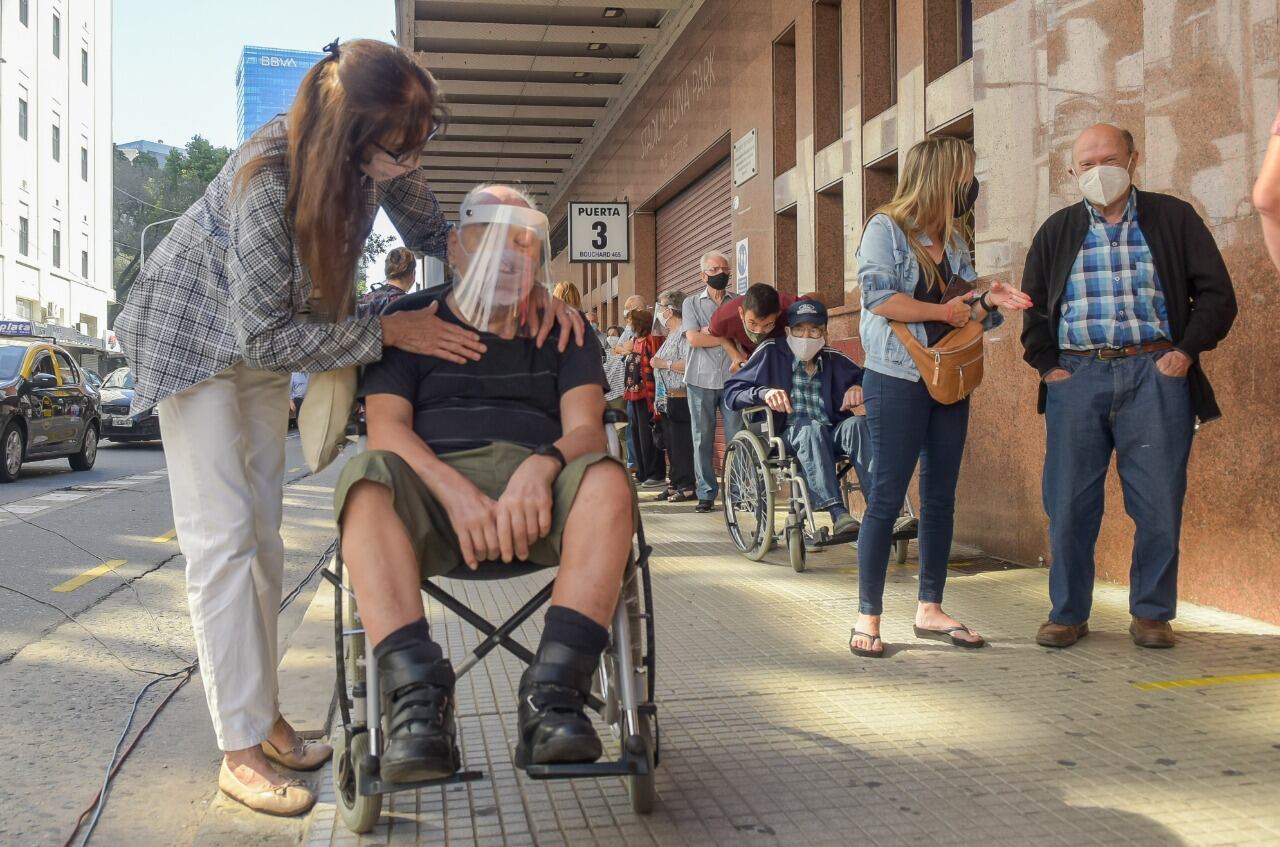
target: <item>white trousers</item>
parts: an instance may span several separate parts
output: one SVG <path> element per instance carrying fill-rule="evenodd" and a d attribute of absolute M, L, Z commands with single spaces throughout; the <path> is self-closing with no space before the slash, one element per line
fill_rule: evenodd
<path fill-rule="evenodd" d="M 255 747 L 266 739 L 278 715 L 277 646 L 278 607 L 281 602 L 284 552 L 281 529 L 290 375 L 251 369 L 241 363 L 158 404 L 179 547 L 185 557 L 188 602 L 207 701 L 220 749 L 226 751 Z"/>

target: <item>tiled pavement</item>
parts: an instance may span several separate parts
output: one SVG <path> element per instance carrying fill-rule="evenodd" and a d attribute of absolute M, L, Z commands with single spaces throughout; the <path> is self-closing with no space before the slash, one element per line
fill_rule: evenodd
<path fill-rule="evenodd" d="M 1027 845 L 1280 844 L 1280 628 L 1184 603 L 1178 623 L 1179 646 L 1171 651 L 1141 651 L 1128 641 L 1125 590 L 1099 585 L 1090 637 L 1066 652 L 1038 648 L 1031 639 L 1046 610 L 1046 572 L 955 562 L 948 585 L 947 609 L 988 636 L 990 647 L 973 652 L 915 639 L 910 632 L 915 592 L 914 560 L 890 571 L 884 630 L 890 656 L 878 662 L 853 658 L 845 646 L 857 603 L 852 548 L 810 555 L 807 573 L 795 574 L 777 550 L 762 564 L 735 555 L 718 515 L 698 515 L 683 507 L 649 504 L 644 519 L 656 552 L 653 564 L 658 640 L 658 701 L 663 741 L 656 810 L 644 819 L 633 815 L 620 779 L 532 782 L 512 768 L 514 690 L 521 668 L 506 656 L 493 656 L 458 688 L 464 762 L 487 773 L 485 781 L 392 796 L 375 831 L 357 841 L 336 817 L 329 773 L 307 837 L 309 845 L 385 844 L 548 845 Z M 503 617 L 536 589 L 537 576 L 501 582 L 453 583 L 473 605 Z M 476 638 L 437 608 L 431 622 L 455 655 Z M 1262 674 L 1215 684 L 1150 689 L 1139 683 Z"/>

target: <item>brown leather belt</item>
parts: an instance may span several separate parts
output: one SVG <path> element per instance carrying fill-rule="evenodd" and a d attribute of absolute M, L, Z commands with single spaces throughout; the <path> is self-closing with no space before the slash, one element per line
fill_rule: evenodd
<path fill-rule="evenodd" d="M 1085 351 L 1069 350 L 1060 350 L 1063 354 L 1107 360 L 1126 358 L 1145 353 L 1156 352 L 1174 348 L 1173 342 L 1166 340 L 1117 348 L 1097 348 Z"/>

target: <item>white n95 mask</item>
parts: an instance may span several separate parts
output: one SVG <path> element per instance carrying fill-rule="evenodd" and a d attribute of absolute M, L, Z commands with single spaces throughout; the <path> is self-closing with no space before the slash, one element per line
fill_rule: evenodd
<path fill-rule="evenodd" d="M 1095 206 L 1104 207 L 1122 197 L 1131 185 L 1131 178 L 1127 168 L 1110 165 L 1101 165 L 1093 168 L 1081 176 L 1078 181 L 1080 189 L 1086 199 Z"/>

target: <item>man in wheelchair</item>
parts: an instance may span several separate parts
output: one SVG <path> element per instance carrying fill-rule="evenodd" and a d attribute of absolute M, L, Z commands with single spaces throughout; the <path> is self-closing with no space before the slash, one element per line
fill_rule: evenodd
<path fill-rule="evenodd" d="M 725 382 L 725 405 L 734 410 L 764 405 L 781 418 L 778 425 L 787 444 L 797 458 L 809 490 L 813 510 L 829 512 L 837 535 L 858 529 L 858 522 L 849 512 L 841 496 L 836 464 L 837 456 L 849 456 L 864 494 L 869 492 L 870 444 L 864 417 L 853 415 L 853 408 L 862 405 L 862 368 L 841 352 L 826 345 L 827 309 L 817 300 L 797 300 L 787 309 L 785 343 L 772 339 L 760 344 L 745 365 Z"/>
<path fill-rule="evenodd" d="M 460 209 L 460 225 L 449 236 L 448 257 L 458 282 L 444 294 L 422 292 L 401 298 L 394 310 L 436 308 L 441 319 L 477 330 L 486 349 L 478 362 L 457 363 L 391 348 L 364 374 L 362 392 L 367 404 L 368 450 L 348 461 L 335 492 L 342 553 L 377 664 L 387 731 L 380 772 L 387 782 L 417 782 L 449 776 L 461 767 L 454 722 L 454 670 L 430 632 L 419 591 L 422 580 L 461 568 L 501 568 L 515 562 L 560 566 L 536 657 L 519 682 L 517 765 L 593 762 L 602 754 L 601 742 L 584 710 L 629 558 L 637 516 L 636 498 L 625 468 L 607 453 L 601 347 L 593 334 L 558 351 L 555 336 L 540 348 L 526 329 L 530 292 L 549 281 L 547 220 L 517 189 L 485 185 L 470 192 Z"/>

